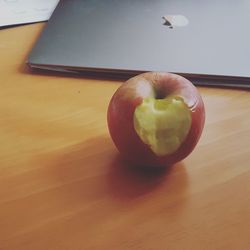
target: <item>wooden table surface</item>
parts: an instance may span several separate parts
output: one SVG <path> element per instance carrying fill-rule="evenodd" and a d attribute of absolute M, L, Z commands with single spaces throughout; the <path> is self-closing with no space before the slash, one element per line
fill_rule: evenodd
<path fill-rule="evenodd" d="M 67 75 L 36 73 L 30 71 L 25 65 L 25 60 L 45 24 L 34 24 L 0 30 L 0 195 L 0 250 L 7 250 L 72 250 L 88 249 L 97 250 L 143 249 L 147 250 L 184 249 L 222 249 L 245 250 L 250 248 L 250 91 L 200 87 L 199 89 L 204 99 L 207 116 L 204 132 L 198 145 L 191 155 L 182 162 L 165 171 L 154 172 L 131 170 L 122 162 L 109 136 L 106 123 L 106 112 L 108 103 L 113 93 L 122 82 L 118 81 L 89 79 L 82 77 L 72 77 Z"/>

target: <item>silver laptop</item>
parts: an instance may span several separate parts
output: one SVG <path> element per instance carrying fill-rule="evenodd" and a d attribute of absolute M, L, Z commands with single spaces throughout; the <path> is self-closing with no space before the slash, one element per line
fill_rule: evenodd
<path fill-rule="evenodd" d="M 250 87 L 250 0 L 216 0 L 206 1 L 184 0 L 175 1 L 167 0 L 61 0 L 29 56 L 28 63 L 31 67 L 50 70 L 70 72 L 83 72 L 87 74 L 94 74 L 95 76 L 112 75 L 128 77 L 146 71 L 166 71 L 180 74 L 193 79 L 198 84 L 204 84 L 243 87 Z"/>

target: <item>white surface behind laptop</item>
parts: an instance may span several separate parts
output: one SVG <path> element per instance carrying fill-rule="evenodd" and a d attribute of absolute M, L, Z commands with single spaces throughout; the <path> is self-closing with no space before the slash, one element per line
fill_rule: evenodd
<path fill-rule="evenodd" d="M 60 0 L 0 0 L 0 27 L 9 26 L 20 24 L 31 23 L 36 22 L 45 21 L 49 19 L 56 6 L 59 1 Z"/>

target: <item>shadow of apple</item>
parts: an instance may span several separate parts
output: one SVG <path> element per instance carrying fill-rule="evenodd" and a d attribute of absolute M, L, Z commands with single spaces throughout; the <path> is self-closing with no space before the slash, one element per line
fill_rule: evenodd
<path fill-rule="evenodd" d="M 158 192 L 166 192 L 166 197 L 170 192 L 178 193 L 182 193 L 186 191 L 188 180 L 185 168 L 182 163 L 178 163 L 172 166 L 164 168 L 145 168 L 133 166 L 123 161 L 119 154 L 117 155 L 111 165 L 109 173 L 107 175 L 108 191 L 114 198 L 122 200 L 129 200 L 134 199 L 149 193 Z"/>

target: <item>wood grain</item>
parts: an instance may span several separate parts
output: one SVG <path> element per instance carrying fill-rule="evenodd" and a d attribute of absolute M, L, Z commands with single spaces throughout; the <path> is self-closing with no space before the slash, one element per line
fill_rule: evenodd
<path fill-rule="evenodd" d="M 207 116 L 205 129 L 201 141 L 192 154 L 182 162 L 167 170 L 155 172 L 134 170 L 125 165 L 120 158 L 108 134 L 106 123 L 106 111 L 109 100 L 121 81 L 98 80 L 57 74 L 33 73 L 24 65 L 27 56 L 44 25 L 35 24 L 0 30 L 0 195 L 0 250 L 35 250 L 124 249 L 164 250 L 197 249 L 250 249 L 250 96 L 248 91 L 213 88 L 199 88 L 205 103 Z"/>

